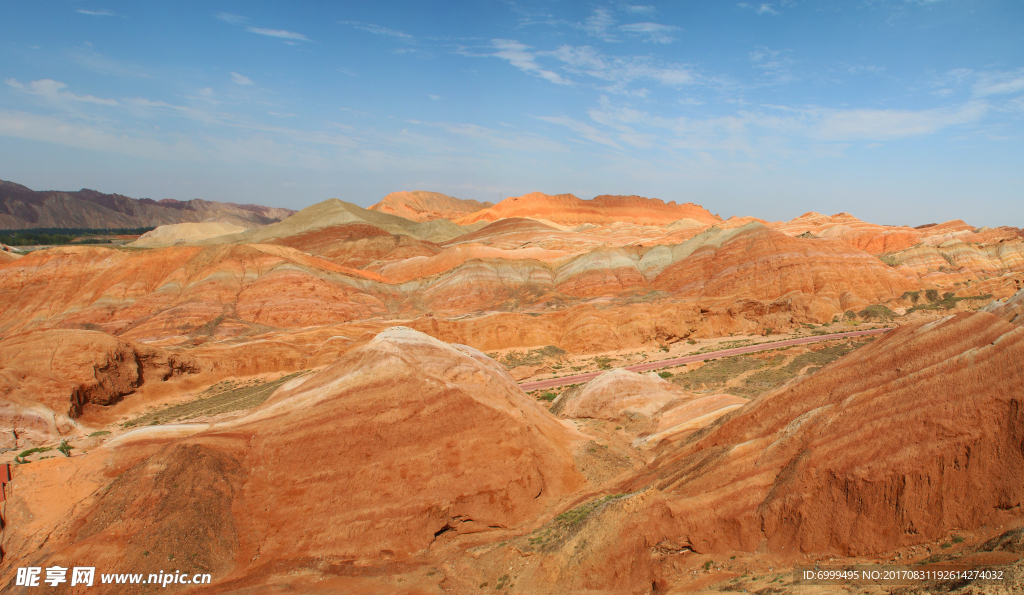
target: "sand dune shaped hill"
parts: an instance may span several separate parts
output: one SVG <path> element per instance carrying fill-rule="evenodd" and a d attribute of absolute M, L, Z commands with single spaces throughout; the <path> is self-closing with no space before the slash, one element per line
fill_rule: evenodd
<path fill-rule="evenodd" d="M 439 193 L 424 191 L 402 191 L 388 194 L 378 203 L 371 206 L 369 210 L 395 215 L 417 222 L 422 222 L 440 219 L 454 220 L 486 208 L 492 207 L 494 203 L 459 199 Z"/>

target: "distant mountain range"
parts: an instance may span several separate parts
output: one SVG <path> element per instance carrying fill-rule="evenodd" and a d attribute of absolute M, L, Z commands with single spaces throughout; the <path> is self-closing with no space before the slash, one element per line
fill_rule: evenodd
<path fill-rule="evenodd" d="M 246 227 L 268 224 L 282 220 L 295 212 L 289 209 L 209 201 L 198 199 L 183 201 L 172 199 L 153 200 L 148 198 L 136 199 L 117 194 L 106 194 L 87 189 L 76 191 L 35 191 L 17 183 L 0 180 L 0 229 L 67 228 L 93 229 L 134 228 L 189 222 L 198 222 L 211 220 L 234 223 Z"/>

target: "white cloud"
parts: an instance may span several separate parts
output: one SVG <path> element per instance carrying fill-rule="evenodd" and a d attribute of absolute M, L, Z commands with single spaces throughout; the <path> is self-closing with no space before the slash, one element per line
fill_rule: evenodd
<path fill-rule="evenodd" d="M 117 14 L 109 10 L 105 9 L 98 9 L 94 10 L 84 9 L 76 9 L 76 12 L 87 15 L 96 16 L 118 16 Z"/>
<path fill-rule="evenodd" d="M 312 41 L 303 34 L 281 29 L 274 29 L 250 26 L 248 17 L 225 12 L 221 12 L 214 15 L 214 17 L 229 24 L 240 27 L 244 27 L 246 31 L 256 34 L 282 39 L 289 43 L 299 41 L 308 42 Z"/>
<path fill-rule="evenodd" d="M 241 85 L 253 85 L 254 83 L 251 79 L 247 77 L 236 72 L 230 72 L 232 82 Z"/>
<path fill-rule="evenodd" d="M 250 20 L 246 17 L 225 12 L 221 12 L 214 15 L 215 18 L 236 26 L 246 26 Z"/>
<path fill-rule="evenodd" d="M 980 120 L 991 107 L 983 101 L 972 101 L 958 107 L 940 108 L 923 110 L 869 109 L 825 110 L 816 110 L 809 112 L 819 120 L 812 129 L 812 135 L 822 140 L 887 140 L 932 134 L 948 127 L 976 122 Z"/>
<path fill-rule="evenodd" d="M 118 105 L 117 101 L 113 99 L 100 98 L 90 95 L 77 95 L 66 90 L 67 84 L 49 79 L 43 79 L 24 84 L 12 78 L 5 80 L 6 84 L 18 90 L 32 95 L 36 95 L 55 102 L 68 101 L 90 103 L 102 105 Z"/>
<path fill-rule="evenodd" d="M 598 129 L 586 123 L 564 116 L 534 116 L 538 119 L 549 123 L 567 127 L 589 141 L 621 150 L 621 146 L 607 136 Z"/>
<path fill-rule="evenodd" d="M 677 39 L 670 34 L 678 30 L 678 27 L 649 22 L 640 23 L 626 24 L 619 26 L 621 30 L 631 34 L 642 36 L 644 41 L 652 43 L 668 44 Z"/>
<path fill-rule="evenodd" d="M 677 64 L 663 64 L 649 56 L 633 56 L 627 57 L 607 56 L 589 46 L 576 47 L 565 44 L 550 54 L 564 64 L 570 71 L 586 75 L 612 83 L 613 87 L 609 91 L 624 92 L 626 85 L 638 80 L 651 80 L 668 87 L 677 87 L 697 82 L 697 77 L 688 66 Z"/>
<path fill-rule="evenodd" d="M 304 34 L 283 30 L 253 27 L 247 27 L 246 31 L 261 35 L 288 40 L 299 41 L 310 41 Z"/>
<path fill-rule="evenodd" d="M 623 4 L 619 7 L 624 11 L 629 13 L 642 14 L 652 14 L 657 11 L 654 6 L 648 5 L 637 5 Z"/>
<path fill-rule="evenodd" d="M 556 84 L 571 85 L 572 81 L 566 79 L 552 71 L 541 68 L 537 62 L 535 54 L 530 51 L 531 47 L 512 40 L 497 39 L 492 41 L 492 44 L 498 51 L 490 55 L 509 61 L 510 64 L 526 73 L 537 76 Z"/>
<path fill-rule="evenodd" d="M 354 21 L 340 21 L 340 24 L 345 24 L 364 31 L 378 35 L 390 37 L 406 41 L 410 41 L 414 39 L 412 35 L 404 32 L 373 24 Z"/>
<path fill-rule="evenodd" d="M 760 15 L 768 14 L 773 15 L 779 15 L 780 13 L 772 8 L 772 4 L 767 3 L 763 3 L 759 5 L 754 5 L 743 2 L 736 5 L 742 8 L 750 9 Z"/>
<path fill-rule="evenodd" d="M 597 37 L 605 41 L 616 41 L 616 39 L 608 30 L 615 22 L 613 17 L 611 11 L 605 8 L 597 8 L 583 23 L 576 25 L 589 35 Z"/>
<path fill-rule="evenodd" d="M 428 96 L 431 100 L 438 101 L 442 99 L 444 97 L 437 95 L 428 95 Z"/>
<path fill-rule="evenodd" d="M 1002 94 L 1016 93 L 1024 91 L 1024 69 L 1020 69 L 1015 72 L 1008 72 L 986 73 L 980 75 L 978 80 L 972 88 L 974 95 L 982 97 L 993 95 Z"/>

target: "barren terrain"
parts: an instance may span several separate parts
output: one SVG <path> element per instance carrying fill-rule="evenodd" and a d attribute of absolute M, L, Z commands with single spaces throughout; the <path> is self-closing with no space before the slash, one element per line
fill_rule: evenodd
<path fill-rule="evenodd" d="M 785 222 L 720 217 L 698 205 L 627 196 L 524 195 L 490 205 L 429 192 L 397 192 L 367 210 L 332 198 L 281 220 L 202 219 L 161 227 L 130 245 L 0 250 L 0 460 L 14 466 L 6 503 L 0 584 L 12 592 L 34 592 L 13 584 L 17 567 L 95 565 L 98 572 L 209 571 L 212 585 L 167 588 L 199 593 L 787 593 L 1014 593 L 1024 589 L 1024 408 L 1024 232 L 1014 227 L 975 228 L 964 222 L 893 227 L 812 212 Z M 1003 568 L 1006 581 L 847 587 L 794 585 L 794 565 L 951 563 Z M 123 586 L 97 585 L 91 592 L 125 593 Z"/>

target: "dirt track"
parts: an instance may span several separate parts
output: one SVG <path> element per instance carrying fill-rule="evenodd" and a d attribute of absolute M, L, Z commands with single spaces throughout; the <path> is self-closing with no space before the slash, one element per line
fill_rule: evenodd
<path fill-rule="evenodd" d="M 658 361 L 626 366 L 624 369 L 635 372 L 645 372 L 653 370 L 725 357 L 768 350 L 784 347 L 805 344 L 834 339 L 855 337 L 888 332 L 890 328 L 880 328 L 858 331 L 805 337 L 774 342 L 746 346 Z M 590 381 L 600 375 L 604 371 L 597 371 L 546 380 L 523 383 L 519 385 L 522 390 L 527 391 L 550 388 Z"/>

